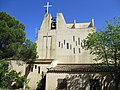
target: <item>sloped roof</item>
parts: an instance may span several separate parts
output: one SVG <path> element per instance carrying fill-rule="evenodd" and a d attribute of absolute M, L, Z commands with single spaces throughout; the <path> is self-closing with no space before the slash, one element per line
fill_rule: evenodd
<path fill-rule="evenodd" d="M 57 66 L 49 69 L 48 72 L 49 73 L 60 73 L 71 72 L 75 73 L 73 72 L 114 72 L 113 67 L 112 66 L 108 68 L 107 66 L 103 66 L 92 64 L 58 64 Z"/>

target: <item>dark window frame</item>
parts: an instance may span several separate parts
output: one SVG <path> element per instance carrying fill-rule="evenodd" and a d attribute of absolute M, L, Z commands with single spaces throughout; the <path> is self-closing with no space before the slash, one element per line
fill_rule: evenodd
<path fill-rule="evenodd" d="M 31 68 L 31 72 L 33 72 L 33 65 Z"/>
<path fill-rule="evenodd" d="M 78 45 L 80 45 L 80 38 L 78 38 Z"/>
<path fill-rule="evenodd" d="M 70 43 L 70 49 L 72 49 L 72 45 Z"/>
<path fill-rule="evenodd" d="M 59 48 L 61 45 L 60 44 L 61 44 L 59 40 L 59 45 L 58 44 Z"/>
<path fill-rule="evenodd" d="M 40 73 L 40 66 L 38 66 L 38 73 Z"/>
<path fill-rule="evenodd" d="M 64 46 L 65 44 L 65 39 L 64 41 Z"/>
<path fill-rule="evenodd" d="M 63 48 L 63 43 L 61 43 L 61 48 Z"/>
<path fill-rule="evenodd" d="M 75 48 L 73 48 L 73 52 L 75 55 Z"/>
<path fill-rule="evenodd" d="M 77 40 L 76 42 L 76 47 L 77 45 Z"/>
<path fill-rule="evenodd" d="M 37 65 L 35 65 L 35 69 L 37 69 Z"/>
<path fill-rule="evenodd" d="M 57 82 L 58 82 L 57 87 L 58 90 L 67 90 L 67 79 L 58 79 Z"/>
<path fill-rule="evenodd" d="M 79 53 L 81 53 L 81 49 L 79 47 Z"/>
<path fill-rule="evenodd" d="M 69 49 L 69 43 L 67 43 L 67 49 Z"/>
<path fill-rule="evenodd" d="M 73 36 L 73 43 L 75 40 L 75 36 Z"/>

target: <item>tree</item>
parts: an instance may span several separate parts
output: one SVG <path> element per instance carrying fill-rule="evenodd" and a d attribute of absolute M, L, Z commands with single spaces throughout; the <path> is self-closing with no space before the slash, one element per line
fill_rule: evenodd
<path fill-rule="evenodd" d="M 90 50 L 90 54 L 96 55 L 96 58 L 93 60 L 99 61 L 103 64 L 104 64 L 109 68 L 111 66 L 113 66 L 114 72 L 115 70 L 114 74 L 111 74 L 112 77 L 114 81 L 116 89 L 115 87 L 115 90 L 118 90 L 118 85 L 120 81 L 120 17 L 115 17 L 113 20 L 109 21 L 107 21 L 107 26 L 104 28 L 105 29 L 99 32 L 94 32 L 89 34 L 86 39 L 83 40 L 84 44 L 84 47 L 83 48 L 87 50 Z"/>
<path fill-rule="evenodd" d="M 26 41 L 19 47 L 15 57 L 17 58 L 15 59 L 26 61 L 24 62 L 29 62 L 33 61 L 37 58 L 36 54 L 37 54 L 36 50 L 37 46 L 36 48 L 36 43 L 34 43 L 27 39 L 28 40 L 24 40 Z"/>
<path fill-rule="evenodd" d="M 13 57 L 14 54 L 16 54 L 16 50 L 18 47 L 18 45 L 22 44 L 25 40 L 25 31 L 24 33 L 25 26 L 13 17 L 12 17 L 4 12 L 0 12 L 0 55 L 1 59 L 3 59 Z"/>
<path fill-rule="evenodd" d="M 8 14 L 7 14 L 4 12 L 0 12 L 0 59 L 18 59 L 28 62 L 26 61 L 31 61 L 36 59 L 36 53 L 37 55 L 36 48 L 36 44 L 30 41 L 31 40 L 26 40 L 25 34 L 24 30 L 25 28 L 24 24 L 21 23 L 13 17 Z"/>
<path fill-rule="evenodd" d="M 13 89 L 15 89 L 22 88 L 25 83 L 27 83 L 27 78 L 25 76 L 21 76 L 21 73 L 10 69 L 8 66 L 9 66 L 9 62 L 6 61 L 9 60 L 21 60 L 25 62 L 30 62 L 35 60 L 36 58 L 37 53 L 36 50 L 36 44 L 27 39 L 26 39 L 24 30 L 25 28 L 24 24 L 21 23 L 13 17 L 8 14 L 7 14 L 4 12 L 0 12 L 0 88 Z"/>
<path fill-rule="evenodd" d="M 21 75 L 20 71 L 18 74 L 16 71 L 8 69 L 9 63 L 3 60 L 0 60 L 0 88 L 7 89 L 14 89 L 23 88 L 25 82 L 26 84 L 27 82 L 27 81 L 26 77 L 22 76 Z"/>

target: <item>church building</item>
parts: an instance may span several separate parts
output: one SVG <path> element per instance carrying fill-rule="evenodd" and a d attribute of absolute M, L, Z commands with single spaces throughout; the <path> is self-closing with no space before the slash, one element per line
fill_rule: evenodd
<path fill-rule="evenodd" d="M 51 17 L 53 16 L 47 12 L 45 15 L 40 28 L 38 32 L 38 38 L 36 42 L 37 44 L 38 59 L 34 62 L 30 63 L 27 64 L 26 73 L 27 78 L 30 80 L 28 84 L 31 88 L 32 90 L 37 88 L 37 83 L 43 78 L 42 75 L 46 76 L 45 77 L 45 90 L 115 90 L 111 87 L 113 87 L 113 82 L 112 80 L 109 72 L 113 72 L 112 69 L 107 69 L 104 67 L 98 67 L 94 64 L 97 63 L 93 60 L 95 56 L 91 55 L 88 50 L 85 50 L 81 47 L 85 44 L 81 41 L 86 38 L 88 34 L 96 31 L 94 24 L 94 18 L 93 20 L 92 18 L 90 22 L 76 22 L 74 19 L 73 23 L 66 23 L 66 22 L 62 13 L 57 13 L 56 17 Z"/>

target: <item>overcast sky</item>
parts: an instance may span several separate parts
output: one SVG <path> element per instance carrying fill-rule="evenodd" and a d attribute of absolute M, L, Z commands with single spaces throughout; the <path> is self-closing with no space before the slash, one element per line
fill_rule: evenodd
<path fill-rule="evenodd" d="M 120 0 L 0 0 L 0 11 L 4 11 L 13 16 L 18 20 L 23 23 L 25 24 L 26 28 L 25 30 L 27 38 L 33 41 L 35 41 L 34 33 L 36 28 L 40 28 L 41 23 L 43 19 L 45 12 L 45 8 L 43 7 L 47 2 L 51 2 L 49 3 L 53 5 L 51 6 L 53 7 L 49 8 L 49 13 L 51 13 L 54 18 L 58 12 L 62 12 L 64 16 L 67 23 L 71 23 L 75 20 L 78 22 L 89 22 L 93 17 L 95 20 L 95 26 L 98 30 L 98 28 L 102 28 L 105 24 L 105 20 L 107 20 L 111 19 L 116 16 L 120 16 Z"/>

